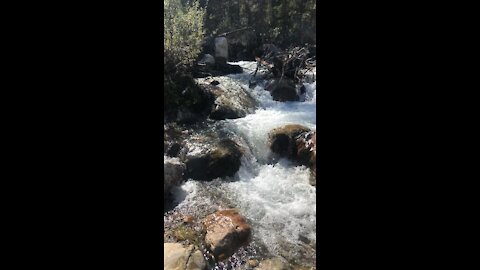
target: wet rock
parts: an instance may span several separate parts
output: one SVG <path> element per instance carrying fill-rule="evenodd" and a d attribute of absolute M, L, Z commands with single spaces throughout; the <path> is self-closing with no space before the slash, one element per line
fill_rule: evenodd
<path fill-rule="evenodd" d="M 221 140 L 217 148 L 213 150 L 210 154 L 210 161 L 208 165 L 209 173 L 212 178 L 227 176 L 233 176 L 238 170 L 241 164 L 240 160 L 242 153 L 238 144 L 233 141 L 229 139 Z"/>
<path fill-rule="evenodd" d="M 197 180 L 205 180 L 207 181 L 212 180 L 218 177 L 232 176 L 237 172 L 240 167 L 241 163 L 240 159 L 243 154 L 239 145 L 230 139 L 223 139 L 213 146 L 213 148 L 209 151 L 196 156 L 186 156 L 186 178 L 191 178 Z"/>
<path fill-rule="evenodd" d="M 300 89 L 300 94 L 302 94 L 302 95 L 306 93 L 306 89 L 305 85 L 302 85 Z"/>
<path fill-rule="evenodd" d="M 310 131 L 310 129 L 306 127 L 299 125 L 285 125 L 287 126 L 280 127 L 273 130 L 269 133 L 269 144 L 271 151 L 278 154 L 282 157 L 287 157 L 292 159 L 296 159 L 297 152 L 296 145 L 296 139 L 300 134 L 305 133 Z"/>
<path fill-rule="evenodd" d="M 287 262 L 279 258 L 270 258 L 272 259 L 267 259 L 260 262 L 259 266 L 254 269 L 258 270 L 290 270 L 292 269 Z"/>
<path fill-rule="evenodd" d="M 237 249 L 246 244 L 247 244 L 251 234 L 251 230 L 250 225 L 246 222 L 245 218 L 238 213 L 235 209 L 227 209 L 218 211 L 206 217 L 203 222 L 206 230 L 205 241 L 208 246 L 218 260 L 224 260 L 233 254 Z"/>
<path fill-rule="evenodd" d="M 174 237 L 175 241 L 176 242 L 185 241 L 187 241 L 183 243 L 199 245 L 200 243 L 200 233 L 195 230 L 191 225 L 193 225 L 190 223 L 182 223 L 171 229 L 170 234 Z"/>
<path fill-rule="evenodd" d="M 173 158 L 166 156 L 164 156 L 164 195 L 168 194 L 168 193 L 173 186 L 177 186 L 181 184 L 183 181 L 183 174 L 186 168 L 185 164 L 184 164 L 177 158 Z"/>
<path fill-rule="evenodd" d="M 212 111 L 209 116 L 210 119 L 218 120 L 233 119 L 244 117 L 247 115 L 243 112 L 235 109 L 234 105 L 227 99 L 225 98 L 219 98 L 215 103 L 214 107 Z"/>
<path fill-rule="evenodd" d="M 212 85 L 209 80 L 199 79 L 198 82 L 206 91 L 210 92 L 214 99 L 211 114 L 210 112 L 209 118 L 217 120 L 234 119 L 244 117 L 249 113 L 253 113 L 257 105 L 256 101 L 251 97 L 249 93 L 238 84 L 233 82 L 228 78 L 217 78 L 218 85 Z"/>
<path fill-rule="evenodd" d="M 270 149 L 275 153 L 282 157 L 286 157 L 310 168 L 312 173 L 309 184 L 316 185 L 316 132 L 311 130 L 306 127 L 299 125 L 287 125 L 270 131 L 269 138 Z"/>
<path fill-rule="evenodd" d="M 190 245 L 186 247 L 179 243 L 164 243 L 164 270 L 204 270 L 206 267 L 206 263 L 201 252 L 201 251 L 195 249 L 193 245 Z"/>
<path fill-rule="evenodd" d="M 304 133 L 299 135 L 296 140 L 296 149 L 297 151 L 295 159 L 301 164 L 306 166 L 310 168 L 312 172 L 312 176 L 309 182 L 313 185 L 316 185 L 316 132 L 310 131 L 311 132 Z"/>
<path fill-rule="evenodd" d="M 169 146 L 167 152 L 167 156 L 172 157 L 177 157 L 180 152 L 181 148 L 181 145 L 179 143 L 175 142 L 173 144 Z"/>
<path fill-rule="evenodd" d="M 296 89 L 295 84 L 292 80 L 285 78 L 281 79 L 276 79 L 269 83 L 265 89 L 270 92 L 271 95 L 273 99 L 274 100 L 282 102 L 289 101 L 299 101 L 300 98 L 298 94 Z"/>

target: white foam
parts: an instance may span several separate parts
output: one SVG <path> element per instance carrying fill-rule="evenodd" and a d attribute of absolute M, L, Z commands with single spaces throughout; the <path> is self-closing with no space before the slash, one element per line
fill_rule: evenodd
<path fill-rule="evenodd" d="M 310 171 L 304 166 L 295 166 L 290 162 L 286 160 L 281 160 L 278 164 L 272 165 L 259 165 L 259 174 L 252 178 L 240 176 L 240 181 L 225 183 L 226 188 L 230 189 L 235 196 L 235 201 L 242 213 L 252 222 L 255 229 L 255 236 L 262 240 L 267 247 L 271 247 L 273 252 L 279 245 L 280 240 L 294 243 L 298 242 L 299 235 L 306 237 L 312 241 L 316 240 L 315 232 L 316 228 L 316 190 L 309 183 Z"/>

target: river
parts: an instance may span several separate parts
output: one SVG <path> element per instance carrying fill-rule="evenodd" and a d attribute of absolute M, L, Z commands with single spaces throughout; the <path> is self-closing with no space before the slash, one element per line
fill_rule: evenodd
<path fill-rule="evenodd" d="M 302 102 L 278 102 L 273 100 L 269 92 L 264 90 L 265 81 L 261 81 L 253 88 L 248 87 L 249 81 L 256 67 L 256 62 L 230 62 L 243 67 L 243 74 L 232 74 L 221 77 L 223 84 L 239 84 L 257 100 L 258 107 L 253 114 L 249 114 L 244 118 L 215 121 L 214 125 L 233 134 L 243 141 L 247 150 L 239 170 L 234 177 L 227 179 L 219 179 L 209 182 L 190 180 L 174 190 L 175 199 L 178 204 L 173 212 L 203 217 L 219 207 L 234 207 L 245 217 L 252 227 L 252 241 L 248 246 L 238 251 L 228 262 L 211 265 L 210 269 L 248 269 L 245 262 L 250 259 L 261 260 L 265 258 L 281 256 L 294 266 L 315 267 L 316 245 L 316 187 L 309 185 L 310 170 L 303 166 L 297 166 L 291 161 L 283 159 L 273 162 L 270 158 L 270 151 L 267 144 L 268 134 L 272 129 L 288 124 L 300 124 L 316 131 L 316 82 L 305 83 L 306 91 Z M 164 220 L 168 222 L 166 213 Z"/>

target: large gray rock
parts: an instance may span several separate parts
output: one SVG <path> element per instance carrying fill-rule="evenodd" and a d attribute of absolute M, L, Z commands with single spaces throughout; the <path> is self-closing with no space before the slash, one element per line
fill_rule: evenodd
<path fill-rule="evenodd" d="M 180 186 L 183 181 L 183 174 L 186 168 L 185 164 L 184 164 L 177 158 L 173 158 L 166 156 L 164 156 L 164 195 L 168 194 L 168 193 L 173 186 Z"/>
<path fill-rule="evenodd" d="M 206 263 L 202 254 L 201 251 L 195 249 L 193 245 L 190 245 L 186 247 L 179 243 L 164 243 L 164 270 L 204 270 L 206 267 Z"/>
<path fill-rule="evenodd" d="M 217 120 L 232 119 L 240 118 L 254 112 L 257 105 L 257 103 L 253 97 L 240 85 L 234 82 L 228 77 L 219 77 L 215 78 L 218 83 L 217 85 L 212 85 L 210 79 L 197 79 L 197 83 L 211 93 L 214 99 L 212 111 L 211 111 L 209 118 Z"/>
<path fill-rule="evenodd" d="M 223 260 L 234 254 L 235 251 L 243 245 L 247 244 L 251 234 L 251 230 L 250 225 L 246 222 L 245 218 L 238 213 L 235 209 L 227 209 L 218 211 L 206 217 L 203 222 L 206 230 L 205 241 L 217 260 Z"/>
<path fill-rule="evenodd" d="M 228 58 L 228 45 L 227 38 L 225 37 L 216 37 L 214 43 L 215 41 L 215 57 L 216 61 L 220 60 L 220 63 L 218 64 L 226 64 L 226 62 Z"/>

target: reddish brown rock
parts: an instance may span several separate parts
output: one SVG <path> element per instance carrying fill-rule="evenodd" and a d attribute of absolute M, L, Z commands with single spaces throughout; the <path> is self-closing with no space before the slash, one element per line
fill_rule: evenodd
<path fill-rule="evenodd" d="M 269 141 L 270 149 L 282 157 L 286 157 L 310 168 L 312 173 L 311 182 L 312 185 L 316 185 L 316 132 L 311 130 L 306 127 L 299 125 L 285 125 L 287 126 L 280 127 L 273 130 L 269 133 Z"/>
<path fill-rule="evenodd" d="M 192 223 L 194 221 L 194 217 L 190 215 L 186 215 L 185 217 L 184 215 L 183 222 L 186 223 Z"/>
<path fill-rule="evenodd" d="M 296 139 L 300 134 L 305 133 L 310 131 L 310 129 L 306 127 L 299 125 L 285 125 L 287 126 L 280 127 L 273 130 L 269 133 L 269 142 L 270 148 L 273 152 L 278 154 L 281 156 L 288 157 L 294 159 L 297 153 L 296 148 Z"/>
<path fill-rule="evenodd" d="M 312 179 L 311 184 L 316 186 L 316 132 L 308 132 L 301 135 L 297 137 L 296 142 L 296 155 L 295 159 L 301 164 L 307 166 L 311 169 L 312 173 Z"/>
<path fill-rule="evenodd" d="M 235 209 L 227 209 L 218 211 L 206 217 L 203 222 L 206 229 L 205 241 L 214 255 L 219 260 L 224 260 L 230 256 L 239 248 L 243 245 L 247 244 L 251 233 L 251 229 L 245 218 L 238 213 Z"/>

